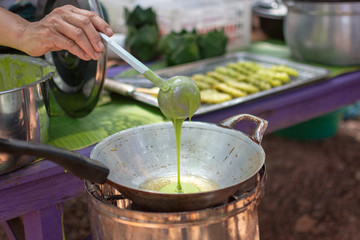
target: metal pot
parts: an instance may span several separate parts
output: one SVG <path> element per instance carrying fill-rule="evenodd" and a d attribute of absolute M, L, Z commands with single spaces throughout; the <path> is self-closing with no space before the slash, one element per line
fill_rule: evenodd
<path fill-rule="evenodd" d="M 289 1 L 285 1 L 288 8 L 288 13 L 285 19 L 285 40 L 291 51 L 294 57 L 300 60 L 332 65 L 346 66 L 347 65 L 356 65 L 360 64 L 360 31 L 360 1 Z"/>
<path fill-rule="evenodd" d="M 285 4 L 283 4 L 281 0 L 262 0 L 256 2 L 252 8 L 255 15 L 259 17 L 260 26 L 263 32 L 269 37 L 281 40 L 284 40 L 284 34 L 283 27 L 284 19 L 287 13 L 287 8 Z"/>
<path fill-rule="evenodd" d="M 57 51 L 45 54 L 46 61 L 36 58 L 17 55 L 0 55 L 0 61 L 6 61 L 3 59 L 13 59 L 13 63 L 8 61 L 10 68 L 5 67 L 0 69 L 0 138 L 24 140 L 30 142 L 45 143 L 48 139 L 48 134 L 49 116 L 57 114 L 66 114 L 72 117 L 83 117 L 90 113 L 95 107 L 100 97 L 105 78 L 106 62 L 106 54 L 104 52 L 99 60 L 84 61 L 66 51 Z M 37 14 L 39 18 L 43 17 L 55 8 L 67 4 L 71 4 L 77 7 L 93 11 L 102 17 L 102 12 L 97 0 L 57 0 L 55 1 L 45 0 L 38 1 Z M 23 155 L 16 155 L 0 154 L 0 175 L 16 170 L 34 160 L 34 157 Z M 50 65 L 55 66 L 54 71 L 49 74 L 41 75 Z M 25 83 L 24 78 L 34 78 L 30 84 Z M 54 106 L 58 106 L 58 112 L 55 107 L 50 110 L 49 105 Z M 32 67 L 35 71 L 27 73 Z M 52 100 L 52 104 L 48 103 Z M 23 68 L 24 65 L 28 66 Z"/>
<path fill-rule="evenodd" d="M 48 139 L 49 116 L 48 107 L 48 100 L 49 80 L 54 75 L 54 71 L 49 71 L 49 64 L 43 60 L 25 56 L 17 55 L 11 55 L 1 54 L 0 61 L 1 66 L 0 71 L 0 138 L 18 139 L 33 142 L 46 142 Z M 34 157 L 19 155 L 0 154 L 0 174 L 14 170 L 30 161 L 34 160 Z"/>

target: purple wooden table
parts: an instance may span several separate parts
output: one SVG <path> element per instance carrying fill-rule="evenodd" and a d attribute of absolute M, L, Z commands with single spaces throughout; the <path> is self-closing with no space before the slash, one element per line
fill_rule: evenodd
<path fill-rule="evenodd" d="M 34 163 L 27 167 L 10 174 L 0 176 L 0 219 L 11 240 L 17 239 L 11 227 L 20 225 L 17 220 L 10 220 L 19 216 L 23 217 L 24 231 L 16 234 L 25 235 L 28 240 L 33 240 L 63 239 L 62 220 L 62 202 L 83 193 L 84 189 L 82 181 L 56 164 L 45 160 L 40 162 Z M 360 71 L 356 71 L 308 86 L 261 99 L 203 115 L 194 117 L 194 120 L 216 123 L 228 117 L 241 113 L 250 113 L 261 117 L 269 121 L 268 133 L 308 120 L 352 103 L 360 99 Z M 88 157 L 92 147 L 78 151 Z"/>

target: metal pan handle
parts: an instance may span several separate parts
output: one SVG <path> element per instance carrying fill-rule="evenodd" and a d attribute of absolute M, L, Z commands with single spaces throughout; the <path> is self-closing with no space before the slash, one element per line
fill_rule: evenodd
<path fill-rule="evenodd" d="M 247 120 L 250 121 L 255 122 L 257 126 L 254 132 L 251 137 L 254 141 L 260 145 L 265 131 L 268 125 L 268 121 L 265 120 L 261 118 L 248 114 L 240 114 L 228 118 L 220 122 L 219 125 L 223 127 L 230 128 L 232 129 L 236 124 L 243 120 Z"/>
<path fill-rule="evenodd" d="M 48 145 L 37 143 L 28 142 L 23 140 L 5 139 L 0 138 L 0 153 L 16 154 L 37 156 L 42 157 L 54 162 L 71 171 L 75 175 L 80 178 L 82 178 L 98 183 L 104 183 L 107 181 L 107 177 L 109 173 L 109 169 L 105 165 L 100 162 L 86 157 L 74 152 Z"/>

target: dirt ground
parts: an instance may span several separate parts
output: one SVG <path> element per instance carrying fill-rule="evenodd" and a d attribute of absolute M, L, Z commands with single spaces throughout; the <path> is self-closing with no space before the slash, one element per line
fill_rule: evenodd
<path fill-rule="evenodd" d="M 262 144 L 267 156 L 266 157 L 268 178 L 265 196 L 259 207 L 259 216 L 260 234 L 262 240 L 303 240 L 307 239 L 326 240 L 353 240 L 360 239 L 360 136 L 360 118 L 342 122 L 336 135 L 330 138 L 319 141 L 299 141 L 286 139 L 271 135 L 265 136 Z M 65 228 L 68 239 L 82 239 L 89 234 L 88 220 L 85 214 L 86 208 L 86 203 L 82 197 L 80 202 L 70 201 L 65 204 L 67 211 L 65 216 L 66 228 Z"/>
<path fill-rule="evenodd" d="M 328 139 L 316 142 L 301 142 L 270 136 L 264 138 L 263 146 L 267 155 L 268 178 L 266 194 L 259 208 L 261 240 L 293 240 L 307 239 L 326 240 L 353 240 L 360 239 L 360 143 L 360 119 L 343 122 L 340 126 L 339 131 L 335 136 Z"/>
<path fill-rule="evenodd" d="M 263 147 L 267 155 L 266 158 L 268 178 L 265 196 L 259 207 L 259 219 L 261 240 L 303 240 L 307 239 L 326 240 L 354 240 L 359 239 L 360 213 L 360 118 L 342 122 L 336 135 L 330 138 L 319 141 L 300 141 L 282 138 L 272 135 L 266 135 L 263 140 Z M 87 216 L 87 206 L 85 198 L 81 197 L 65 202 L 65 229 L 66 239 L 73 240 L 85 239 L 90 233 L 90 228 Z M 0 239 L 6 239 L 2 229 L 0 229 Z"/>

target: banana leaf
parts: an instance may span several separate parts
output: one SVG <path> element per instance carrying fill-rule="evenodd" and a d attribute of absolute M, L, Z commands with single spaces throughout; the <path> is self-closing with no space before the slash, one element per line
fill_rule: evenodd
<path fill-rule="evenodd" d="M 159 44 L 159 48 L 161 52 L 165 55 L 166 62 L 168 66 L 176 65 L 189 62 L 195 61 L 200 59 L 200 54 L 199 49 L 197 43 L 197 35 L 193 32 L 189 32 L 183 31 L 179 33 L 172 32 L 161 39 Z"/>
<path fill-rule="evenodd" d="M 222 55 L 226 53 L 226 48 L 228 40 L 228 39 L 223 30 L 215 30 L 209 32 L 205 34 L 202 34 L 198 36 L 198 45 L 200 53 L 202 59 L 207 58 L 218 56 Z"/>
<path fill-rule="evenodd" d="M 145 25 L 153 25 L 157 27 L 156 14 L 152 9 L 153 8 L 142 9 L 138 4 L 133 11 L 131 11 L 127 8 L 125 8 L 125 15 L 126 25 L 132 27 L 139 28 Z"/>
<path fill-rule="evenodd" d="M 100 106 L 94 109 L 94 111 L 84 118 L 79 118 L 75 119 L 67 116 L 55 116 L 50 118 L 50 139 L 48 143 L 55 146 L 70 150 L 76 150 L 93 145 L 110 135 L 122 130 L 142 125 L 166 121 L 159 109 L 140 103 L 128 98 L 120 96 L 113 96 L 112 102 L 108 104 Z"/>
<path fill-rule="evenodd" d="M 128 27 L 128 31 L 127 35 L 126 44 L 129 48 L 131 53 L 137 58 L 141 61 L 148 61 L 152 60 L 158 56 L 159 52 L 157 51 L 157 47 L 159 38 L 158 34 L 159 35 L 157 27 L 153 25 L 146 25 L 140 28 Z"/>

